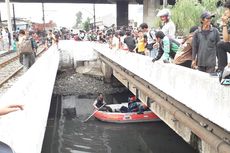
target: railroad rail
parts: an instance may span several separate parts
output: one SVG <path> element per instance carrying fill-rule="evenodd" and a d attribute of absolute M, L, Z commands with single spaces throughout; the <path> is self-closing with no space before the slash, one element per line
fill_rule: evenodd
<path fill-rule="evenodd" d="M 0 88 L 8 81 L 15 76 L 23 69 L 23 65 L 20 64 L 19 60 L 19 56 L 18 52 L 13 52 L 15 53 L 4 54 L 6 55 L 1 57 L 2 61 L 1 63 L 0 61 Z M 41 46 L 38 50 L 38 51 L 36 55 L 38 58 L 45 50 L 44 46 Z"/>
<path fill-rule="evenodd" d="M 3 57 L 7 55 L 15 52 L 16 51 L 9 50 L 11 51 L 8 51 L 4 53 L 1 54 L 0 57 Z"/>

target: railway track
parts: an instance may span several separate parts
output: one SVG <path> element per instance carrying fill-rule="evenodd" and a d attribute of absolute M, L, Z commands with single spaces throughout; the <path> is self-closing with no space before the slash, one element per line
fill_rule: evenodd
<path fill-rule="evenodd" d="M 16 61 L 14 61 L 9 63 L 0 69 L 0 87 L 11 78 L 17 74 L 23 67 L 19 62 L 18 60 Z"/>
<path fill-rule="evenodd" d="M 10 53 L 3 56 L 0 56 L 0 60 L 1 58 L 0 63 L 0 69 L 7 65 L 7 64 L 12 62 L 18 59 L 18 53 L 16 52 L 12 52 L 14 53 Z"/>
<path fill-rule="evenodd" d="M 13 52 L 15 53 L 6 54 L 6 55 L 1 57 L 0 66 L 0 88 L 3 88 L 3 84 L 4 86 L 10 79 L 14 77 L 16 78 L 17 74 L 20 74 L 17 76 L 20 76 L 24 73 L 21 70 L 23 69 L 23 65 L 19 62 L 19 56 L 17 52 Z M 43 46 L 38 47 L 37 58 L 39 58 L 39 57 L 43 52 L 45 50 Z M 6 87 L 7 89 L 9 85 L 6 85 Z"/>

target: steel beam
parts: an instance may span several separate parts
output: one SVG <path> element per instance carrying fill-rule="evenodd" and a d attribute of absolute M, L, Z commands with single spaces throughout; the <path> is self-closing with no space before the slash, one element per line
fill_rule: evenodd
<path fill-rule="evenodd" d="M 44 1 L 44 3 L 92 3 L 90 4 L 94 3 L 94 0 L 64 0 L 66 1 L 61 0 L 11 0 L 11 2 L 29 3 L 42 3 Z M 143 4 L 143 0 L 95 0 L 95 3 L 98 4 L 112 4 L 110 3 L 116 4 L 116 2 L 121 1 L 126 1 L 131 4 L 131 3 L 134 4 Z M 5 2 L 5 0 L 0 0 L 0 2 Z"/>

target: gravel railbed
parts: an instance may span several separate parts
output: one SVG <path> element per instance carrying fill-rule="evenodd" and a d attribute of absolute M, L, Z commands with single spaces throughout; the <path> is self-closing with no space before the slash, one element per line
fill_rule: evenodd
<path fill-rule="evenodd" d="M 0 74 L 0 81 L 2 76 L 3 77 L 4 77 L 16 70 L 16 69 L 22 65 L 20 63 L 18 58 L 17 60 L 9 64 L 2 68 L 1 67 Z M 18 81 L 18 80 L 24 73 L 25 72 L 21 71 L 17 73 L 18 74 L 14 76 L 0 87 L 0 98 L 6 91 L 7 93 L 7 90 L 13 86 L 16 81 Z M 4 61 L 8 60 L 8 59 L 17 54 L 19 54 L 15 52 L 10 54 L 9 54 L 2 57 L 0 58 Z M 43 52 L 44 46 L 40 45 L 38 49 L 38 53 L 40 53 L 42 50 Z M 40 58 L 38 55 L 37 59 Z"/>
<path fill-rule="evenodd" d="M 0 56 L 1 59 L 0 64 L 5 62 L 14 57 L 17 56 L 18 52 L 10 52 L 10 53 L 3 55 L 5 56 L 1 55 L 1 58 Z"/>
<path fill-rule="evenodd" d="M 125 88 L 125 87 L 114 78 L 113 78 L 111 83 L 106 83 L 102 80 L 95 78 L 91 76 L 81 74 L 77 73 L 73 70 L 68 70 L 64 71 L 59 71 L 57 75 L 55 84 L 53 92 L 54 94 L 67 95 L 94 95 L 99 93 L 108 94 L 120 93 L 128 89 Z"/>

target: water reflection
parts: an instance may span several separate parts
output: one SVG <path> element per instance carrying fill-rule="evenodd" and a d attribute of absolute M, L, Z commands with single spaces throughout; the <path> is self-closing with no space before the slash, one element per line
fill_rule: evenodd
<path fill-rule="evenodd" d="M 93 117 L 85 123 L 81 122 L 90 115 L 93 111 L 92 107 L 93 99 L 80 99 L 76 96 L 71 96 L 62 98 L 61 110 L 66 109 L 66 99 L 69 106 L 75 106 L 76 110 L 76 118 L 70 118 L 66 116 L 62 113 L 60 119 L 56 119 L 56 131 L 53 127 L 53 136 L 51 130 L 47 130 L 46 135 L 46 144 L 43 148 L 42 153 L 194 153 L 195 151 L 188 145 L 178 136 L 166 125 L 162 122 L 141 123 L 123 124 L 105 123 L 97 120 Z M 47 137 L 52 139 L 49 142 L 47 139 Z M 52 127 L 48 127 L 48 129 Z"/>

